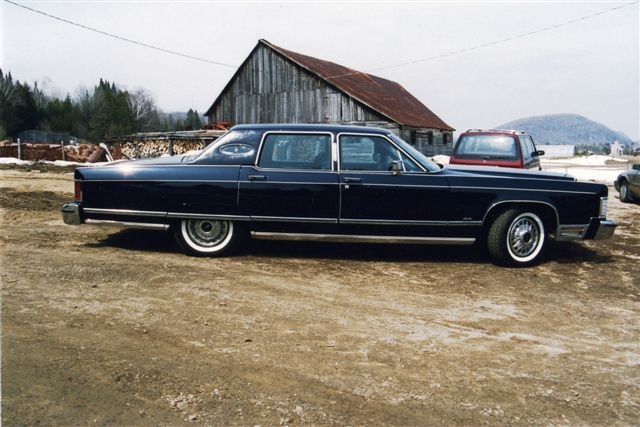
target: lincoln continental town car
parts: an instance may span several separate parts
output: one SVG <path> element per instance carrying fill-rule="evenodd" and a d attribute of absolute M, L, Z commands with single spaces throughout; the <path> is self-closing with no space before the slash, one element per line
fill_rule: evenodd
<path fill-rule="evenodd" d="M 577 181 L 570 176 L 534 171 L 499 168 L 438 165 L 388 130 L 353 126 L 272 124 L 268 125 L 238 125 L 197 154 L 110 163 L 106 166 L 78 168 L 75 172 L 75 201 L 62 206 L 62 216 L 66 224 L 116 224 L 129 227 L 171 230 L 184 250 L 194 255 L 219 256 L 228 254 L 250 237 L 257 239 L 285 239 L 341 242 L 473 245 L 486 249 L 496 264 L 526 266 L 539 262 L 544 245 L 549 239 L 562 240 L 602 239 L 613 235 L 616 224 L 606 218 L 608 189 L 605 185 Z"/>

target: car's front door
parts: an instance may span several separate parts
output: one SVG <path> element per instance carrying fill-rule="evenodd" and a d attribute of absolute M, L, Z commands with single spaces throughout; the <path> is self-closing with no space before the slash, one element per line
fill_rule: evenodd
<path fill-rule="evenodd" d="M 284 229 L 288 227 L 297 228 L 310 224 L 336 224 L 338 219 L 339 199 L 339 190 L 338 173 L 333 170 L 332 151 L 332 137 L 331 133 L 287 132 L 271 132 L 264 135 L 256 166 L 242 166 L 239 178 L 239 202 L 241 211 L 257 224 L 273 228 Z"/>
<path fill-rule="evenodd" d="M 447 234 L 444 230 L 449 224 L 452 203 L 450 190 L 446 177 L 441 173 L 425 171 L 404 153 L 389 139 L 381 135 L 355 134 L 340 134 L 338 140 L 341 206 L 339 221 L 341 225 L 352 225 L 366 234 L 379 233 L 394 235 L 414 235 Z"/>

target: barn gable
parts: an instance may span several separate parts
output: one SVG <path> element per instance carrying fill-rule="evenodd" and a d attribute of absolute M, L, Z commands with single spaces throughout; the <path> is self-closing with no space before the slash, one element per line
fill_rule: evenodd
<path fill-rule="evenodd" d="M 448 125 L 400 85 L 394 82 L 333 63 L 283 49 L 261 39 L 205 114 L 209 119 L 209 123 L 226 122 L 232 125 L 246 123 L 348 123 L 380 126 L 395 129 L 398 134 L 428 154 L 443 154 L 450 150 L 453 128 Z"/>

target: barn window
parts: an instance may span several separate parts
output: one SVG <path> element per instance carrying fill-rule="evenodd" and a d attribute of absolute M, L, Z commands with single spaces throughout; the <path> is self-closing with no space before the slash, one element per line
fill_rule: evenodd
<path fill-rule="evenodd" d="M 429 145 L 432 145 L 434 141 L 433 131 L 428 131 L 427 134 L 427 141 Z"/>

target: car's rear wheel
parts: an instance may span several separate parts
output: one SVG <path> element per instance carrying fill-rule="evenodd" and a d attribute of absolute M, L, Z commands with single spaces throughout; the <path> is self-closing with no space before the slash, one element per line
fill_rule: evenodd
<path fill-rule="evenodd" d="M 183 219 L 175 229 L 176 238 L 181 247 L 190 254 L 201 256 L 219 256 L 226 255 L 233 251 L 237 246 L 239 241 L 239 231 L 232 221 L 204 219 Z"/>
<path fill-rule="evenodd" d="M 500 264 L 514 266 L 528 266 L 534 264 L 539 260 L 545 240 L 545 230 L 543 222 L 536 213 L 512 209 L 504 212 L 498 216 L 491 226 L 487 238 L 487 246 L 492 257 Z"/>
<path fill-rule="evenodd" d="M 633 199 L 630 193 L 628 184 L 625 180 L 620 183 L 619 196 L 621 201 L 624 202 L 629 202 L 633 201 Z"/>

